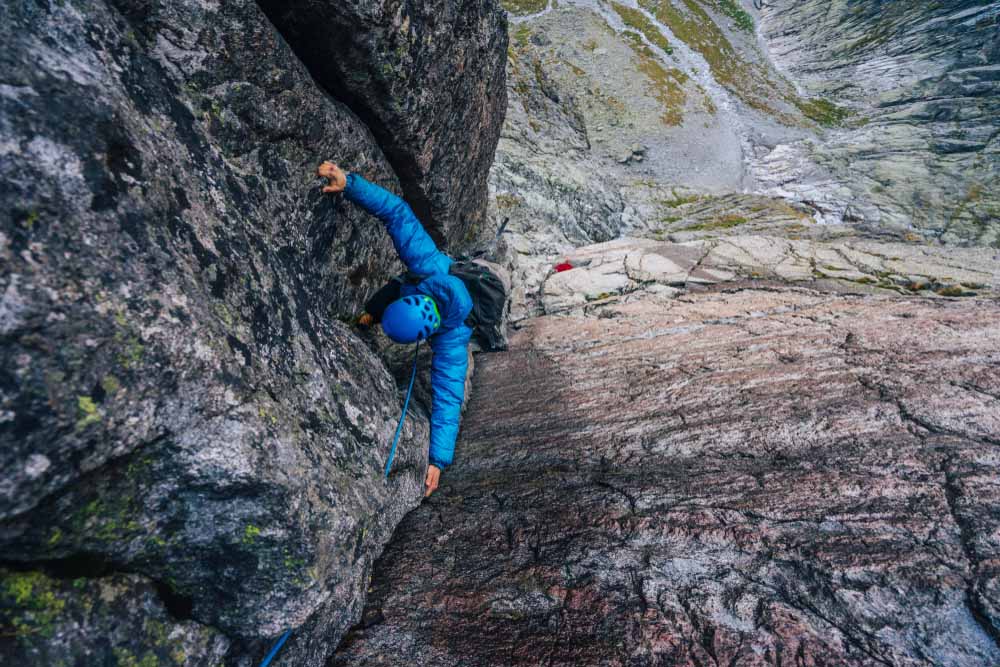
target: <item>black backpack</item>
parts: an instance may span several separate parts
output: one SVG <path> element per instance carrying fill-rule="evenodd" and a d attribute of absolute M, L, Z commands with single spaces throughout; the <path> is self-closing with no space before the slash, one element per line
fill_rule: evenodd
<path fill-rule="evenodd" d="M 472 299 L 473 307 L 466 321 L 480 345 L 485 351 L 497 351 L 508 349 L 505 329 L 508 301 L 508 293 L 503 282 L 495 273 L 485 266 L 474 261 L 454 261 L 448 272 L 463 281 Z"/>
<path fill-rule="evenodd" d="M 507 350 L 506 321 L 508 313 L 508 294 L 503 281 L 485 265 L 469 260 L 459 260 L 452 263 L 448 273 L 462 280 L 472 299 L 473 307 L 465 322 L 473 331 L 473 336 L 484 351 Z M 400 297 L 401 286 L 405 284 L 417 284 L 423 280 L 424 276 L 407 272 L 397 276 L 375 293 L 365 304 L 365 311 L 373 315 L 376 322 L 381 321 L 382 314 L 388 305 Z"/>

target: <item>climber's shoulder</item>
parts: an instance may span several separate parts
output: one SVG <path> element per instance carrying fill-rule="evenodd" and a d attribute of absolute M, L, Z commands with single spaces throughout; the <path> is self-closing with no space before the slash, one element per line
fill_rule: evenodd
<path fill-rule="evenodd" d="M 434 299 L 438 306 L 442 320 L 442 329 L 452 329 L 464 323 L 472 308 L 472 299 L 465 285 L 461 279 L 446 273 L 436 273 L 425 278 L 418 286 L 418 290 Z"/>

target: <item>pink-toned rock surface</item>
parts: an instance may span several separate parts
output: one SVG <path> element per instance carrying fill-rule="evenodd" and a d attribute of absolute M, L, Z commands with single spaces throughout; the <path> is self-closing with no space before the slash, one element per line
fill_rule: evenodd
<path fill-rule="evenodd" d="M 473 397 L 463 428 L 457 464 L 446 474 L 440 492 L 407 517 L 376 568 L 363 621 L 341 646 L 335 665 L 914 665 L 983 666 L 1000 664 L 1000 308 L 995 301 L 840 295 L 768 284 L 731 283 L 672 299 L 653 297 L 597 306 L 586 316 L 550 316 L 526 321 L 506 354 L 479 356 Z"/>

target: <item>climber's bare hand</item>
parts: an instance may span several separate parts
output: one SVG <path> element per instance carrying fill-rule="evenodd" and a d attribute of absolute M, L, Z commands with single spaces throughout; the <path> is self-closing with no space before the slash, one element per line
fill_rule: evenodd
<path fill-rule="evenodd" d="M 329 185 L 323 187 L 322 191 L 325 193 L 338 193 L 343 191 L 346 186 L 346 175 L 337 165 L 329 161 L 325 161 L 318 166 L 317 175 L 321 177 L 329 180 Z"/>
<path fill-rule="evenodd" d="M 357 324 L 361 326 L 366 328 L 371 327 L 374 321 L 372 315 L 366 312 L 360 315 L 357 320 Z"/>
<path fill-rule="evenodd" d="M 426 489 L 425 493 L 425 497 L 428 497 L 437 489 L 439 482 L 441 470 L 433 465 L 429 465 L 425 481 L 425 485 Z"/>

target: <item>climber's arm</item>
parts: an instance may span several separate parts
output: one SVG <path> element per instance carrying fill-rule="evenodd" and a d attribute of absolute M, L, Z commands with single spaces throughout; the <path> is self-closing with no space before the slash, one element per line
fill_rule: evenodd
<path fill-rule="evenodd" d="M 353 173 L 347 174 L 334 164 L 325 161 L 317 170 L 319 176 L 330 179 L 330 185 L 323 187 L 324 192 L 334 193 L 343 191 L 346 198 L 362 207 L 382 221 L 391 237 L 395 248 L 401 259 L 410 271 L 424 276 L 439 273 L 447 273 L 452 261 L 448 256 L 440 252 L 415 215 L 409 205 L 399 197 Z"/>
<path fill-rule="evenodd" d="M 452 463 L 456 440 L 458 435 L 468 362 L 468 345 L 472 330 L 463 325 L 430 338 L 433 354 L 431 377 L 433 399 L 429 455 L 429 466 L 442 470 Z M 436 488 L 436 478 L 432 480 L 429 469 L 427 496 L 434 490 L 429 482 Z"/>

